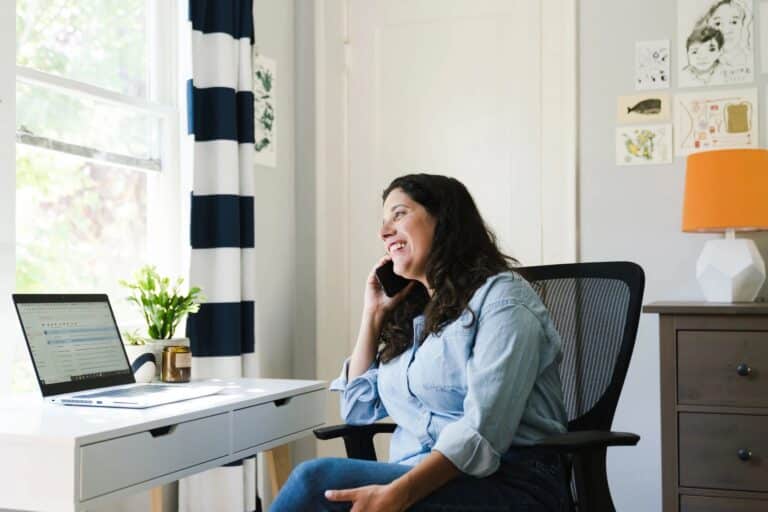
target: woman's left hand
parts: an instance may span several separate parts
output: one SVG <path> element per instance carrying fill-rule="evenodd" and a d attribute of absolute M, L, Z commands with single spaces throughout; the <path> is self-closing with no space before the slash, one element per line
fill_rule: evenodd
<path fill-rule="evenodd" d="M 351 512 L 402 512 L 406 510 L 406 497 L 400 493 L 396 493 L 392 487 L 385 485 L 370 485 L 357 488 L 340 490 L 329 490 L 325 492 L 325 496 L 329 501 L 340 502 L 352 502 Z"/>

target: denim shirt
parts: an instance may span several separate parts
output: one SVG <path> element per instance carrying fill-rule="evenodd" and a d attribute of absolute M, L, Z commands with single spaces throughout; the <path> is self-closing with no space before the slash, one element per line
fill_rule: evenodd
<path fill-rule="evenodd" d="M 340 377 L 331 383 L 330 390 L 341 392 L 341 418 L 348 424 L 369 424 L 388 416 L 397 424 L 390 446 L 390 462 L 414 465 L 433 450 L 439 451 L 464 473 L 479 477 L 490 475 L 498 469 L 503 456 L 511 447 L 529 445 L 544 437 L 566 431 L 566 416 L 558 367 L 562 354 L 560 337 L 539 297 L 526 281 L 514 272 L 504 272 L 491 277 L 473 294 L 468 306 L 477 316 L 473 324 L 470 311 L 466 310 L 438 334 L 432 333 L 419 345 L 424 326 L 423 314 L 413 320 L 414 341 L 409 349 L 387 363 L 374 362 L 364 374 L 347 381 L 349 359 L 345 362 Z"/>

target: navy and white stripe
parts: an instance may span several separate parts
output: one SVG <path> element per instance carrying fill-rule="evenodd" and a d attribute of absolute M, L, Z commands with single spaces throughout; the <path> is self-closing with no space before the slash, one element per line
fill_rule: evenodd
<path fill-rule="evenodd" d="M 198 313 L 188 317 L 186 333 L 190 340 L 195 378 L 230 378 L 259 376 L 255 355 L 255 309 L 254 140 L 254 96 L 252 90 L 252 57 L 253 33 L 252 0 L 189 0 L 191 58 L 191 78 L 187 83 L 187 112 L 189 132 L 193 135 L 193 190 L 191 195 L 190 228 L 191 257 L 189 282 L 201 287 L 206 298 Z M 251 511 L 257 509 L 255 463 L 253 458 L 183 479 L 179 489 L 179 507 L 180 511 L 236 510 Z"/>

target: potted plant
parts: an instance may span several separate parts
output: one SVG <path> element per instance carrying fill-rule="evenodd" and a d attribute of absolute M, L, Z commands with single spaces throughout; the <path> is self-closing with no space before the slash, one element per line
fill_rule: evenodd
<path fill-rule="evenodd" d="M 120 280 L 121 285 L 131 290 L 131 294 L 127 299 L 138 307 L 145 321 L 147 329 L 147 336 L 146 340 L 155 356 L 156 364 L 155 376 L 159 376 L 159 370 L 163 347 L 171 345 L 189 345 L 189 338 L 174 338 L 174 333 L 184 315 L 196 313 L 199 309 L 200 305 L 204 298 L 199 287 L 191 287 L 185 294 L 180 290 L 184 279 L 179 277 L 172 285 L 170 278 L 161 276 L 154 266 L 146 265 L 137 271 L 132 282 Z"/>

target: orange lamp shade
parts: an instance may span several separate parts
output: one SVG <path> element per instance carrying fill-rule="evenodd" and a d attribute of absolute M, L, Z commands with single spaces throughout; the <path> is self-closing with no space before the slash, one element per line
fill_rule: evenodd
<path fill-rule="evenodd" d="M 709 151 L 691 154 L 687 160 L 682 229 L 686 232 L 720 232 L 730 229 L 738 231 L 761 230 L 768 230 L 768 150 L 758 149 L 734 149 Z"/>

